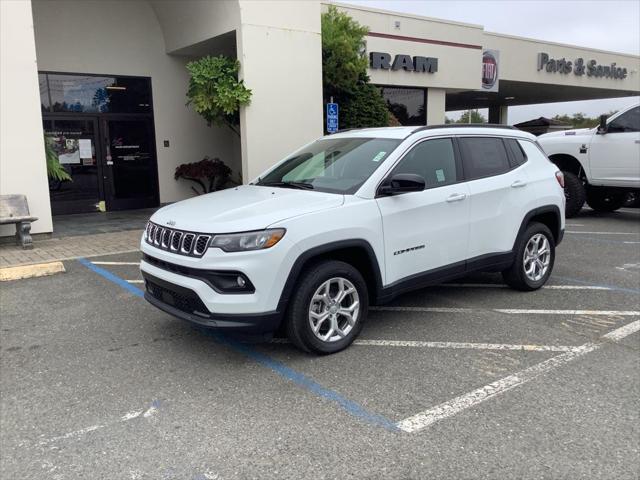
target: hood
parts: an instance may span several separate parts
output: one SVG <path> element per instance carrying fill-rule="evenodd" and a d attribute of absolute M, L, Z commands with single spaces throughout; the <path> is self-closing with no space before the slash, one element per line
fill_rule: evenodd
<path fill-rule="evenodd" d="M 554 138 L 563 137 L 570 136 L 568 137 L 576 136 L 589 135 L 592 133 L 592 129 L 586 128 L 578 129 L 565 130 L 543 134 L 537 137 L 538 141 L 543 141 L 548 138 Z"/>
<path fill-rule="evenodd" d="M 169 205 L 157 211 L 151 218 L 153 222 L 162 225 L 169 225 L 177 229 L 207 233 L 229 233 L 263 229 L 279 221 L 321 210 L 338 207 L 345 201 L 343 195 L 320 192 L 261 186 L 245 185 L 192 198 Z"/>

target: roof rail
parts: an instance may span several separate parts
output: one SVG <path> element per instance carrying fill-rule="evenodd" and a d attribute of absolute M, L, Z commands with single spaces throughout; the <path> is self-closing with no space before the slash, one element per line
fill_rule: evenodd
<path fill-rule="evenodd" d="M 412 134 L 421 131 L 442 128 L 496 128 L 514 130 L 520 130 L 513 126 L 501 124 L 496 124 L 484 123 L 468 124 L 452 123 L 450 124 L 443 124 L 423 126 L 419 127 L 412 131 Z"/>

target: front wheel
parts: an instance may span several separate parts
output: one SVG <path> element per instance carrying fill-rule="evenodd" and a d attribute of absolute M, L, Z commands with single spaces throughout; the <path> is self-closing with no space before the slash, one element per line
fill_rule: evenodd
<path fill-rule="evenodd" d="M 286 327 L 289 340 L 299 348 L 306 351 L 321 354 L 335 353 L 349 346 L 360 333 L 368 313 L 368 293 L 366 284 L 360 272 L 349 264 L 340 261 L 328 260 L 311 266 L 303 272 L 287 312 Z"/>
<path fill-rule="evenodd" d="M 523 291 L 531 291 L 541 288 L 547 281 L 552 271 L 555 259 L 555 240 L 548 227 L 543 224 L 535 222 L 530 224 L 516 242 L 514 262 L 510 268 L 502 272 L 505 282 L 512 288 Z"/>

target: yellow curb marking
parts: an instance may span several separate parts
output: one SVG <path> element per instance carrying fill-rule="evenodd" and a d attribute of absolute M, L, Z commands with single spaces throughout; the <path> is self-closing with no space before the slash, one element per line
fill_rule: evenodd
<path fill-rule="evenodd" d="M 56 261 L 57 262 L 43 263 L 30 265 L 0 268 L 0 281 L 6 281 L 45 276 L 65 272 L 64 266 L 62 262 Z"/>

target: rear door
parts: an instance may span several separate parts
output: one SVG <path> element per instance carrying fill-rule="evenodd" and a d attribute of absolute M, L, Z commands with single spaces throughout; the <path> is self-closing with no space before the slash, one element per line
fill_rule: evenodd
<path fill-rule="evenodd" d="M 468 239 L 469 192 L 462 180 L 461 164 L 453 138 L 435 138 L 422 141 L 413 146 L 389 174 L 410 173 L 420 175 L 425 179 L 426 187 L 425 191 L 380 197 L 376 200 L 382 216 L 384 237 L 387 283 L 393 283 L 402 279 L 447 266 L 463 271 Z"/>
<path fill-rule="evenodd" d="M 510 144 L 511 140 L 504 140 L 500 137 L 472 136 L 458 138 L 465 174 L 470 195 L 470 209 L 468 258 L 472 261 L 482 262 L 496 254 L 508 252 L 512 250 L 516 235 L 529 205 L 529 198 L 535 194 L 527 176 L 524 161 L 517 162 L 508 150 L 514 146 Z M 515 148 L 522 148 L 515 142 Z"/>

